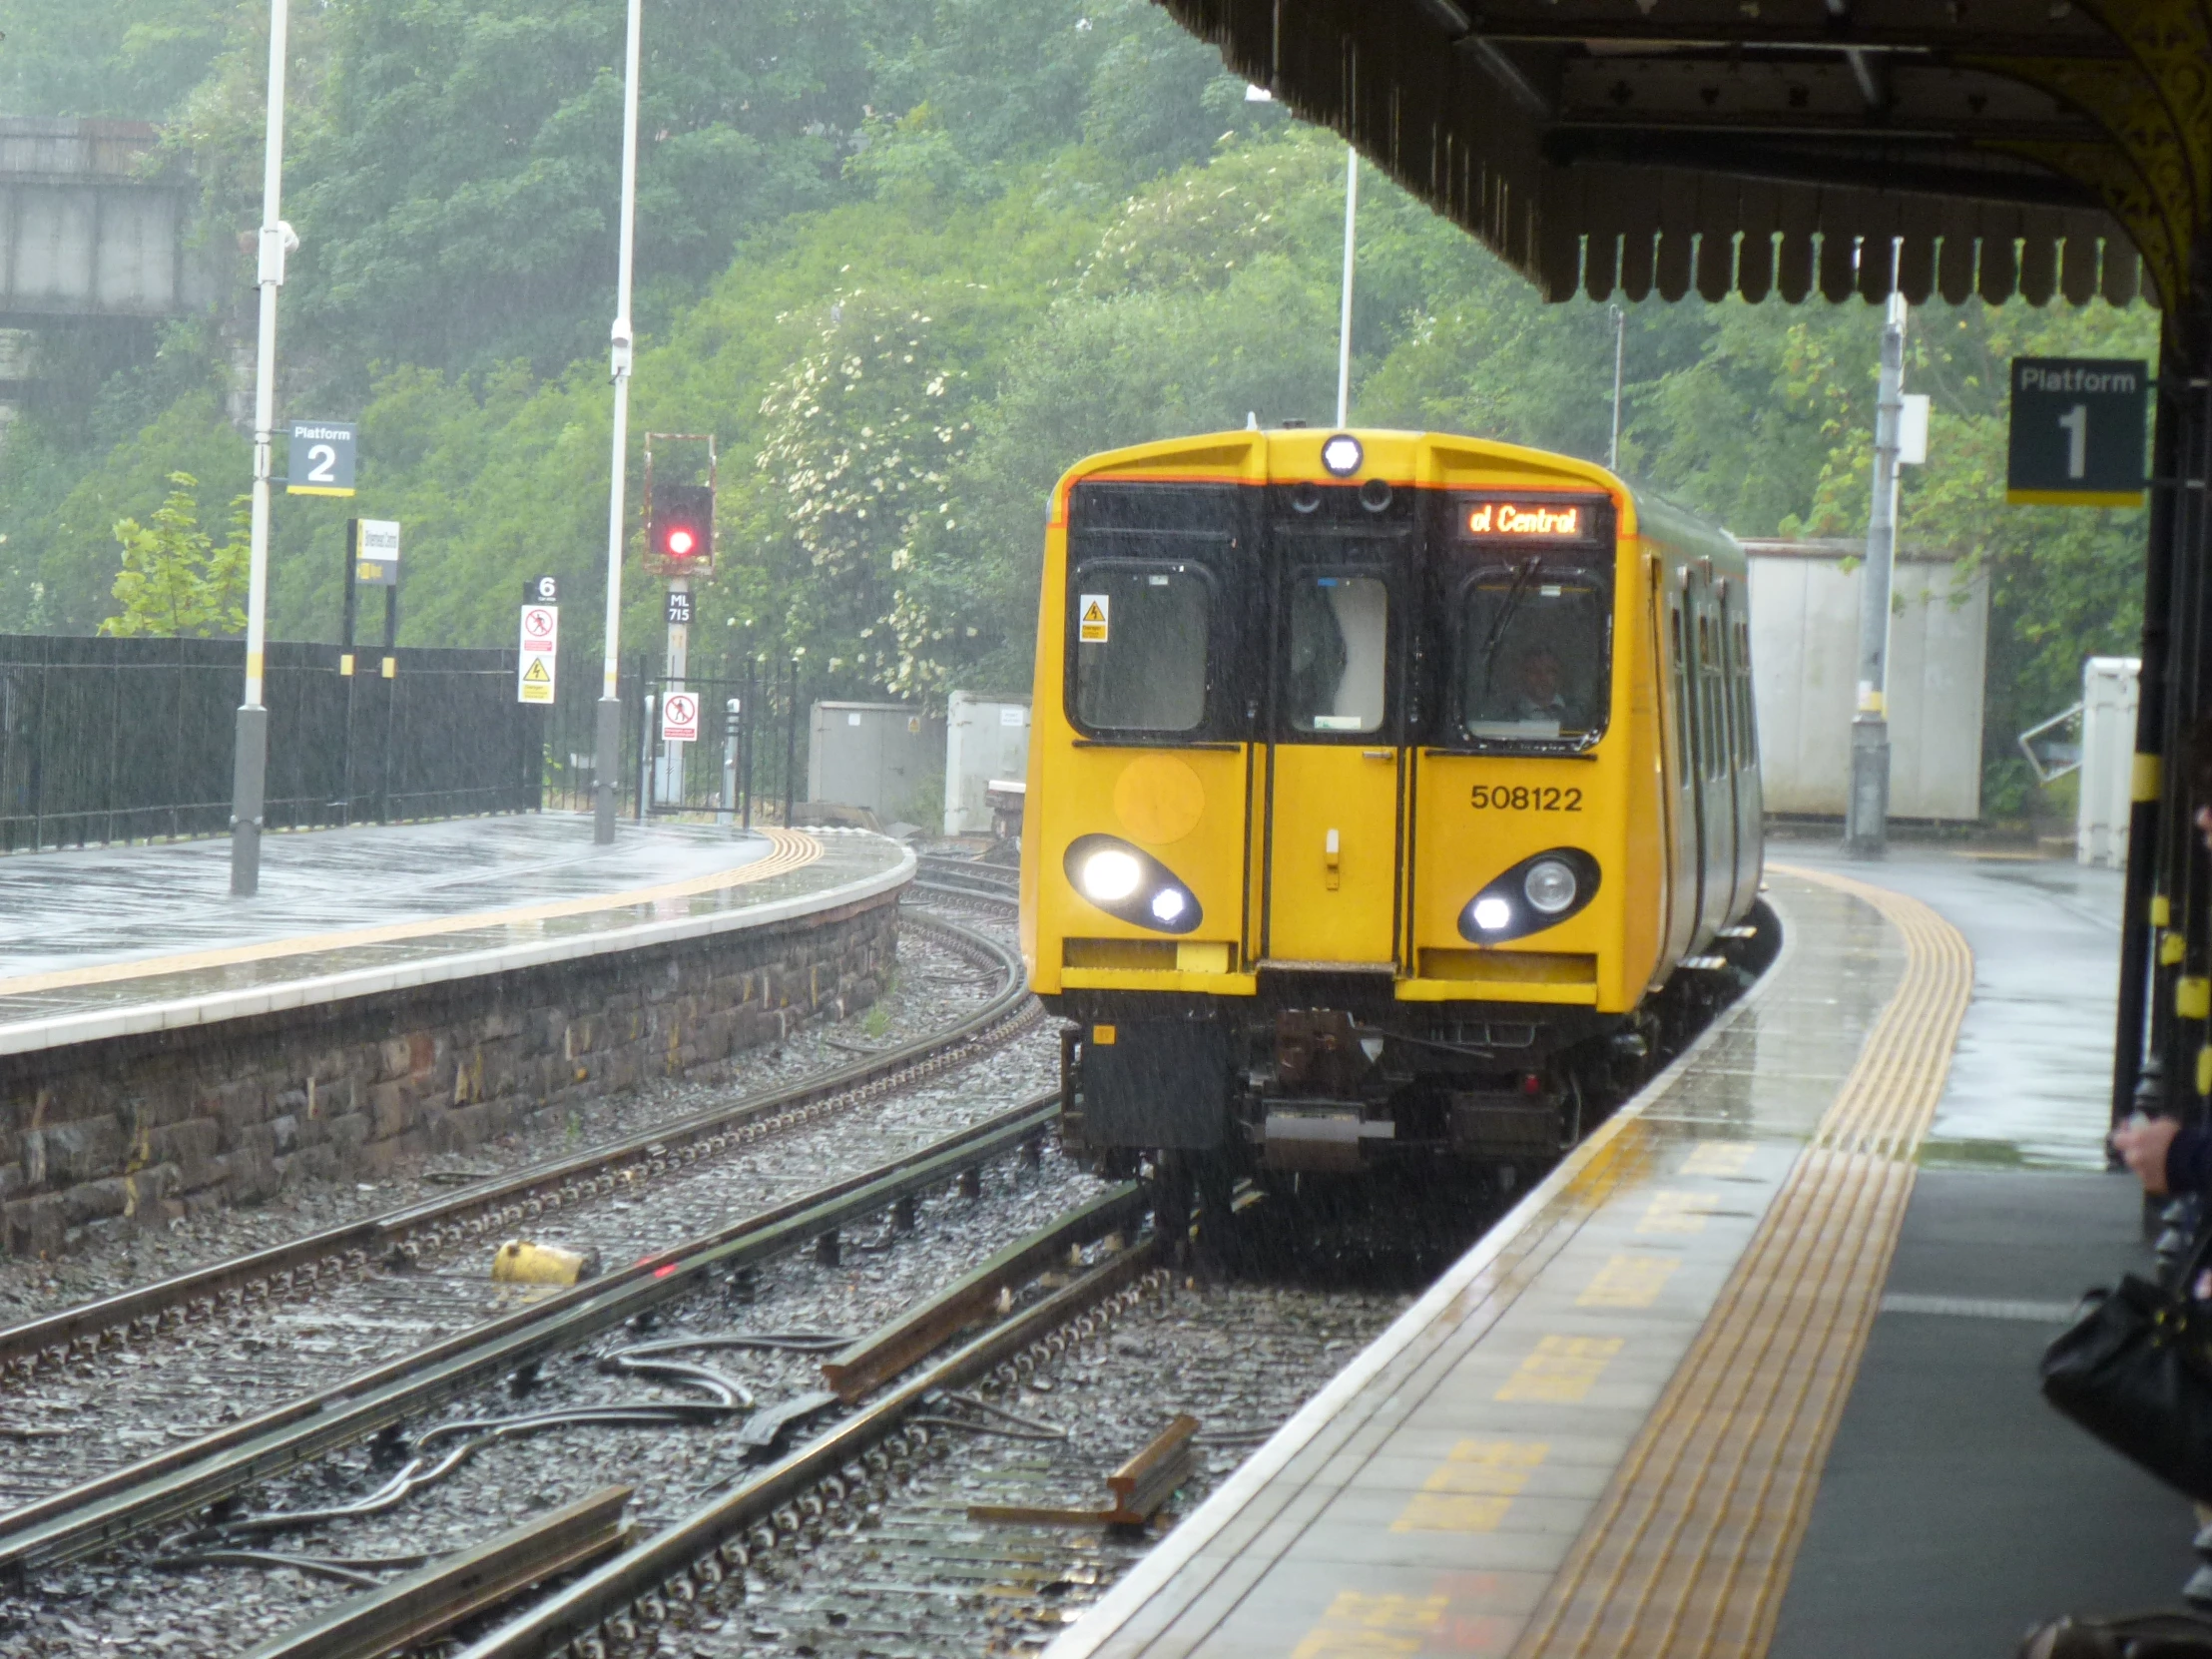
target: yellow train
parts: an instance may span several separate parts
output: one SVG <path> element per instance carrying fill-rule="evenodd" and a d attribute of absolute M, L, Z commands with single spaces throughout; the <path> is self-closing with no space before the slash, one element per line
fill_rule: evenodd
<path fill-rule="evenodd" d="M 1744 935 L 1761 876 L 1762 829 L 1744 555 L 1736 541 L 1579 459 L 1435 432 L 1289 429 L 1214 433 L 1091 456 L 1061 479 L 1051 499 L 1041 597 L 1021 878 L 1022 946 L 1034 991 L 1067 1021 L 1065 1138 L 1126 1167 L 1147 1156 L 1167 1170 L 1330 1170 L 1412 1153 L 1457 1157 L 1510 1173 L 1554 1156 L 1582 1132 L 1586 1111 L 1664 1040 L 1664 1013 Z"/>

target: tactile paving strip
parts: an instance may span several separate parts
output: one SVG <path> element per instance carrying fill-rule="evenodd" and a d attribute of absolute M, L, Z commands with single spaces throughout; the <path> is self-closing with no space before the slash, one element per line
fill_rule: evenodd
<path fill-rule="evenodd" d="M 1844 890 L 1877 907 L 1905 936 L 1907 971 L 1812 1143 L 1798 1160 L 1694 1343 L 1514 1649 L 1516 1659 L 1758 1659 L 1767 1649 L 1816 1484 L 1876 1313 L 1913 1183 L 1915 1154 L 1936 1110 L 1972 985 L 1972 957 L 1961 934 L 1919 900 L 1835 874 L 1793 867 L 1788 873 Z"/>

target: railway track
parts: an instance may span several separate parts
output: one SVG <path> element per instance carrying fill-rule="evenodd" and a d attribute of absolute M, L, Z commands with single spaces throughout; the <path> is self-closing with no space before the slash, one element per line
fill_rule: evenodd
<path fill-rule="evenodd" d="M 965 859 L 925 855 L 919 859 L 915 887 L 939 898 L 950 898 L 977 905 L 988 912 L 1011 911 L 1018 900 L 1019 873 L 1017 869 Z"/>
<path fill-rule="evenodd" d="M 360 1255 L 355 1277 L 394 1330 L 392 1350 L 309 1382 L 283 1403 L 211 1427 L 159 1422 L 177 1441 L 0 1515 L 0 1637 L 82 1597 L 138 1609 L 139 1628 L 181 1632 L 189 1650 L 240 1651 L 280 1622 L 262 1659 L 332 1659 L 435 1638 L 475 1655 L 652 1651 L 669 1624 L 695 1632 L 701 1653 L 752 1650 L 713 1644 L 737 1597 L 817 1599 L 808 1568 L 851 1553 L 884 1521 L 884 1552 L 927 1598 L 975 1573 L 1005 1581 L 984 1600 L 1046 1618 L 1064 1582 L 1101 1582 L 1097 1543 L 1010 1535 L 977 1545 L 961 1493 L 972 1485 L 1030 1502 L 1038 1426 L 1027 1394 L 1077 1365 L 1083 1385 L 1120 1368 L 1097 1338 L 1132 1317 L 1148 1333 L 1177 1297 L 1149 1239 L 1127 1248 L 1149 1200 L 1134 1186 L 1102 1188 L 1047 1149 L 1056 1102 L 1046 1096 L 708 1228 L 587 1284 L 521 1306 L 475 1307 L 486 1289 L 465 1263 L 440 1273 L 437 1248 Z M 1159 1437 L 1157 1387 L 1123 1378 L 1124 1405 L 1043 1448 L 1063 1471 L 1127 1476 L 1112 1501 L 1147 1517 L 1192 1471 L 1196 1423 Z M 693 1225 L 725 1199 L 686 1197 L 719 1160 L 669 1161 L 655 1179 L 537 1211 L 610 1260 L 627 1260 L 638 1217 Z M 771 1360 L 748 1354 L 747 1382 L 793 1408 L 753 1460 L 702 1485 L 670 1470 L 713 1465 L 755 1403 L 719 1365 L 717 1325 L 793 1300 L 809 1330 Z M 144 1322 L 84 1339 L 20 1372 L 26 1385 L 87 1375 L 90 1358 L 119 1363 L 165 1330 L 189 1335 L 241 1310 L 286 1318 L 281 1285 L 202 1304 L 198 1319 Z M 1243 1415 L 1249 1346 L 1216 1331 L 1207 1432 Z M 517 1457 L 494 1442 L 541 1419 L 551 1438 L 529 1457 L 538 1485 L 566 1500 L 517 1496 Z M 1327 1372 L 1318 1344 L 1278 1367 L 1279 1418 Z M 888 1272 L 872 1303 L 887 1316 L 863 1338 L 836 1329 L 859 1281 Z M 422 1330 L 427 1304 L 457 1292 L 465 1331 Z M 289 1329 L 344 1329 L 359 1300 L 290 1318 Z M 972 1614 L 957 1609 L 932 1651 L 968 1652 Z M 1007 1423 L 1022 1425 L 1013 1482 L 990 1455 Z M 1011 900 L 956 887 L 947 896 L 999 920 Z M 554 1587 L 517 1613 L 486 1612 L 549 1579 Z M 294 1590 L 296 1572 L 340 1582 L 359 1593 Z M 981 1171 L 999 1161 L 1016 1165 L 985 1204 Z M 473 1455 L 476 1435 L 486 1454 L 437 1486 L 442 1461 Z M 1132 1532 L 1107 1550 L 1133 1561 L 1145 1540 Z M 519 1221 L 503 1204 L 473 1240 Z M 80 1639 L 24 1647 L 45 1654 L 88 1650 Z M 689 1397 L 636 1397 L 640 1378 Z M 289 1371 L 281 1348 L 257 1357 L 278 1376 Z M 515 1189 L 541 1170 L 452 1198 Z M 445 1200 L 376 1221 L 444 1212 Z M 1024 1233 L 1047 1198 L 1058 1212 Z M 781 1429 L 803 1439 L 772 1456 Z M 830 1334 L 841 1348 L 817 1375 Z M 874 1074 L 891 1053 L 846 1071 Z"/>
<path fill-rule="evenodd" d="M 395 1359 L 363 1371 L 0 1516 L 0 1580 L 50 1569 L 191 1513 L 331 1449 L 356 1443 L 471 1389 L 513 1376 L 680 1297 L 850 1229 L 1037 1143 L 1049 1132 L 1058 1101 L 1040 1097 L 940 1140 L 919 1157 L 902 1155 L 543 1299 L 452 1338 L 411 1349 Z"/>
<path fill-rule="evenodd" d="M 1018 958 L 1000 942 L 941 918 L 909 911 L 909 918 L 976 964 L 999 972 L 1000 986 L 982 1006 L 937 1033 L 784 1086 L 431 1200 L 321 1231 L 269 1249 L 171 1277 L 0 1331 L 0 1394 L 48 1372 L 241 1309 L 308 1292 L 333 1275 L 360 1274 L 395 1259 L 416 1264 L 437 1252 L 598 1199 L 635 1197 L 670 1174 L 948 1072 L 1033 1025 L 1039 1014 L 1024 988 Z"/>
<path fill-rule="evenodd" d="M 0 1334 L 10 1357 L 0 1502 L 19 1513 L 70 1487 L 231 1421 L 260 1394 L 273 1371 L 302 1390 L 501 1319 L 528 1290 L 488 1280 L 492 1244 L 523 1232 L 611 1263 L 630 1261 L 817 1184 L 826 1172 L 912 1154 L 1011 1095 L 1008 1083 L 1026 1076 L 1034 1089 L 1050 1072 L 1019 1055 L 980 1084 L 960 1068 L 1028 1029 L 1034 1008 L 1004 972 L 1001 948 L 976 940 L 1002 967 L 998 994 L 938 1035 L 745 1101 L 455 1195 L 143 1287 Z"/>
<path fill-rule="evenodd" d="M 789 1505 L 907 1422 L 922 1400 L 1005 1363 L 1151 1272 L 1150 1243 L 1124 1248 L 1146 1210 L 1141 1190 L 1039 1169 L 1057 1102 L 1041 1097 L 906 1155 L 795 1197 L 447 1341 L 422 1348 L 0 1518 L 0 1632 L 34 1583 L 53 1589 L 54 1574 L 96 1555 L 103 1583 L 146 1566 L 119 1559 L 117 1547 L 181 1525 L 160 1547 L 165 1568 L 299 1567 L 362 1582 L 360 1549 L 346 1562 L 303 1562 L 273 1535 L 358 1520 L 379 1507 L 356 1499 L 294 1517 L 301 1493 L 324 1493 L 357 1473 L 316 1469 L 349 1446 L 401 1447 L 408 1464 L 384 1490 L 406 1496 L 504 1435 L 565 1429 L 684 1427 L 725 1418 L 725 1431 L 757 1403 L 742 1382 L 673 1356 L 766 1346 L 811 1374 L 828 1338 L 699 1330 L 730 1321 L 733 1293 L 773 1262 L 794 1257 L 816 1278 L 859 1225 L 881 1216 L 936 1294 L 914 1298 L 886 1285 L 876 1299 L 884 1318 L 865 1336 L 838 1336 L 822 1381 L 800 1388 L 791 1362 L 780 1374 L 785 1398 L 745 1424 L 766 1452 L 778 1429 L 833 1414 L 832 1427 L 757 1472 L 740 1467 L 696 1524 L 680 1494 L 641 1499 L 641 1513 L 660 1516 L 642 1560 L 659 1561 L 670 1531 L 715 1545 L 749 1528 L 776 1528 Z M 719 1400 L 649 1398 L 514 1412 L 501 1393 L 574 1352 L 612 1340 L 625 1345 L 595 1358 L 634 1396 L 637 1377 L 680 1389 L 706 1379 Z M 373 1629 L 389 1632 L 395 1597 L 416 1633 L 450 1590 L 455 1615 L 484 1603 L 484 1575 L 471 1567 L 453 1587 L 433 1580 L 378 1588 L 360 1599 Z M 570 1567 L 613 1544 L 604 1488 L 543 1536 Z M 651 1485 L 657 1455 L 636 1439 L 605 1450 L 569 1447 L 587 1471 L 633 1457 L 632 1482 Z M 906 1384 L 893 1380 L 970 1326 L 997 1317 L 995 1329 Z M 935 1193 L 944 1214 L 969 1217 L 959 1237 L 914 1239 L 916 1208 Z M 313 1621 L 329 1640 L 281 1650 L 306 1655 L 384 1649 L 344 1646 L 346 1623 L 324 1608 Z M 1046 1225 L 1012 1238 L 1017 1188 L 1059 1210 Z M 946 1287 L 942 1251 L 975 1253 L 979 1231 L 1002 1246 Z M 506 1500 L 496 1491 L 455 1497 L 475 1534 Z M 995 1204 L 979 1204 L 984 1169 L 1015 1162 Z M 528 1579 L 533 1527 L 500 1543 Z M 402 1428 L 459 1401 L 464 1414 L 402 1437 Z M 291 1496 L 272 1514 L 243 1508 L 249 1492 Z M 547 1399 L 575 1391 L 566 1372 L 542 1385 Z M 634 1337 L 666 1320 L 683 1329 L 640 1345 Z M 612 1563 L 627 1584 L 641 1559 L 625 1550 Z M 190 1602 L 182 1588 L 163 1593 L 174 1613 Z M 1073 1283 L 1034 1287 L 1055 1270 L 1072 1273 Z"/>

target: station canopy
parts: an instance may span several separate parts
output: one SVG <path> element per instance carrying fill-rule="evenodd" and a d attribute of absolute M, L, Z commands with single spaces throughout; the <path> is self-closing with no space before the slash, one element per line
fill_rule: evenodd
<path fill-rule="evenodd" d="M 1912 300 L 2135 298 L 2167 303 L 2190 288 L 2190 252 L 2212 241 L 2212 0 L 1160 0 L 1190 30 L 1220 47 L 1229 66 L 1308 119 L 1338 129 L 1400 183 L 1477 236 L 1552 298 L 1699 294 L 1884 299 L 1895 281 Z"/>

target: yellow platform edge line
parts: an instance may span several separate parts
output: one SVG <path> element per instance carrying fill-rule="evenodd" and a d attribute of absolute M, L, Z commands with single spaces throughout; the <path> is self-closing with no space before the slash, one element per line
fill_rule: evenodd
<path fill-rule="evenodd" d="M 1512 1652 L 1520 1659 L 1764 1659 L 1822 1469 L 1869 1335 L 1914 1184 L 1914 1159 L 1933 1119 L 1972 987 L 1972 954 L 1961 934 L 1928 905 L 1891 889 L 1821 870 L 1777 864 L 1774 870 L 1847 892 L 1872 906 L 1896 929 L 1908 953 L 1905 970 L 1809 1145 L 1797 1161 L 1693 1344 Z"/>
<path fill-rule="evenodd" d="M 0 997 L 108 983 L 365 945 L 403 941 L 488 927 L 519 925 L 694 896 L 750 883 L 813 864 L 826 854 L 821 840 L 802 831 L 765 828 L 774 849 L 763 857 L 729 869 L 649 887 L 510 908 L 267 940 L 258 943 L 94 965 L 0 980 Z"/>

